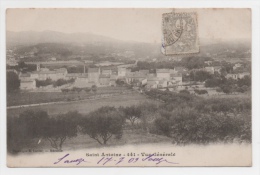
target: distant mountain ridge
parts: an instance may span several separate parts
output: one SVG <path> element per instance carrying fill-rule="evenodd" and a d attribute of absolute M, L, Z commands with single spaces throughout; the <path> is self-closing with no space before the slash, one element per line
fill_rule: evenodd
<path fill-rule="evenodd" d="M 54 31 L 48 30 L 44 30 L 46 31 L 25 31 L 19 32 L 7 31 L 6 34 L 6 39 L 7 43 L 15 43 L 28 44 L 49 43 L 77 43 L 106 42 L 117 42 L 115 43 L 122 42 L 139 43 L 141 42 L 133 41 L 126 41 L 120 40 L 110 37 L 96 34 L 92 33 L 65 33 Z M 209 45 L 218 43 L 223 42 L 229 42 L 228 40 L 224 41 L 215 40 L 203 38 L 200 38 L 200 44 L 203 45 Z M 238 43 L 243 42 L 247 43 L 252 42 L 248 39 L 237 39 Z M 144 44 L 148 44 L 150 43 L 146 43 Z M 233 39 L 231 42 L 234 41 Z"/>
<path fill-rule="evenodd" d="M 120 41 L 118 40 L 104 36 L 99 35 L 90 33 L 65 33 L 47 30 L 46 31 L 38 32 L 33 31 L 17 32 L 7 31 L 6 35 L 6 39 L 7 43 L 16 43 L 27 44 L 48 43 L 88 43 L 93 42 L 91 43 L 102 42 L 116 42 Z"/>
<path fill-rule="evenodd" d="M 160 50 L 161 48 L 161 43 L 145 43 L 134 41 L 128 41 L 120 40 L 112 38 L 91 33 L 65 33 L 53 31 L 47 31 L 37 32 L 33 31 L 19 32 L 15 32 L 7 31 L 6 36 L 7 46 L 19 45 L 18 53 L 22 54 L 26 52 L 29 52 L 35 48 L 37 48 L 40 53 L 50 52 L 54 54 L 60 54 L 61 51 L 68 52 L 73 54 L 77 54 L 82 53 L 82 49 L 84 54 L 102 54 L 123 53 L 131 51 L 135 53 L 135 57 L 142 57 L 144 58 L 148 56 L 152 58 L 156 58 L 161 57 L 168 58 L 162 54 Z M 200 38 L 200 52 L 193 55 L 198 56 L 207 56 L 217 58 L 251 58 L 251 41 L 244 39 L 237 39 L 228 41 L 214 40 L 210 39 Z M 186 57 L 186 54 L 181 56 Z"/>

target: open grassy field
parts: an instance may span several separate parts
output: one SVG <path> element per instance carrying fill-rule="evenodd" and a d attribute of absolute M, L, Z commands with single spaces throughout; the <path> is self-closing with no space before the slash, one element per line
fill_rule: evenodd
<path fill-rule="evenodd" d="M 51 102 L 64 101 L 73 100 L 84 99 L 93 96 L 103 94 L 112 94 L 126 92 L 132 91 L 124 87 L 99 87 L 95 93 L 93 92 L 89 92 L 87 93 L 83 91 L 79 93 L 75 92 L 61 93 L 63 92 L 31 92 L 21 91 L 13 93 L 7 94 L 7 106 L 25 105 L 28 104 L 44 103 Z"/>
<path fill-rule="evenodd" d="M 159 103 L 160 102 L 149 99 L 142 95 L 134 92 L 130 94 L 124 94 L 107 98 L 99 99 L 92 100 L 78 101 L 62 104 L 54 104 L 38 106 L 10 109 L 7 110 L 7 116 L 17 116 L 22 112 L 29 109 L 32 110 L 39 110 L 39 109 L 47 111 L 51 115 L 53 115 L 61 113 L 65 113 L 69 111 L 77 110 L 81 113 L 85 114 L 97 109 L 103 106 L 115 106 L 113 107 L 126 106 L 135 105 L 140 103 L 147 102 Z"/>

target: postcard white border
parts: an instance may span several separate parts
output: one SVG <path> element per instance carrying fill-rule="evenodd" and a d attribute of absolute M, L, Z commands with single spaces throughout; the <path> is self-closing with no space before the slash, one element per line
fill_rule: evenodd
<path fill-rule="evenodd" d="M 199 175 L 217 175 L 221 174 L 226 175 L 260 175 L 260 126 L 260 106 L 259 108 L 260 100 L 260 68 L 259 70 L 260 62 L 260 34 L 259 36 L 260 28 L 260 1 L 237 1 L 231 0 L 227 1 L 197 1 L 193 0 L 189 1 L 164 1 L 144 0 L 139 2 L 126 0 L 120 1 L 82 1 L 44 0 L 33 0 L 29 1 L 19 0 L 2 0 L 0 6 L 0 60 L 0 72 L 1 70 L 0 79 L 1 83 L 0 88 L 0 107 L 1 111 L 0 128 L 0 137 L 1 135 L 0 146 L 1 151 L 0 154 L 0 174 L 7 175 L 22 175 L 20 174 L 31 175 L 61 174 L 65 175 L 78 174 L 88 174 L 109 175 L 122 174 L 126 175 L 139 174 L 145 174 L 154 175 L 158 174 Z M 252 144 L 253 148 L 253 167 L 197 167 L 179 168 L 175 167 L 169 168 L 65 168 L 7 168 L 6 163 L 6 94 L 5 79 L 6 75 L 5 68 L 6 64 L 5 49 L 5 10 L 8 8 L 113 8 L 167 8 L 171 7 L 180 8 L 252 8 L 252 76 L 253 74 L 252 88 L 253 108 L 252 112 L 253 116 L 253 140 Z"/>

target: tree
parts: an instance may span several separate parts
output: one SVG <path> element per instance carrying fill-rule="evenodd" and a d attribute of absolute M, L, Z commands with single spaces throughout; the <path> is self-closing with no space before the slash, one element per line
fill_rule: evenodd
<path fill-rule="evenodd" d="M 217 92 L 219 93 L 223 91 L 222 90 L 221 88 L 217 88 L 216 91 Z"/>
<path fill-rule="evenodd" d="M 161 132 L 161 134 L 166 135 L 164 136 L 170 137 L 171 127 L 171 123 L 169 119 L 162 117 L 160 117 L 154 120 L 154 124 L 159 132 Z"/>
<path fill-rule="evenodd" d="M 98 91 L 97 90 L 97 86 L 96 85 L 92 85 L 91 90 L 94 92 Z"/>
<path fill-rule="evenodd" d="M 251 87 L 251 77 L 250 76 L 246 76 L 240 79 L 238 79 L 237 83 L 239 84 L 237 85 L 241 87 L 245 85 Z"/>
<path fill-rule="evenodd" d="M 53 84 L 53 81 L 49 78 L 45 79 L 47 80 L 40 80 L 36 79 L 36 87 L 45 86 L 47 86 Z"/>
<path fill-rule="evenodd" d="M 205 87 L 216 87 L 220 85 L 221 80 L 217 78 L 214 78 L 206 80 L 205 85 Z"/>
<path fill-rule="evenodd" d="M 77 137 L 77 127 L 79 123 L 81 115 L 76 111 L 73 112 L 69 112 L 65 114 L 61 114 L 59 115 L 55 118 L 50 118 L 46 127 L 46 131 L 44 134 L 44 138 L 48 139 L 52 147 L 58 150 L 62 150 L 63 143 L 64 143 L 67 138 Z"/>
<path fill-rule="evenodd" d="M 117 86 L 123 86 L 124 85 L 124 81 L 117 79 L 116 82 Z"/>
<path fill-rule="evenodd" d="M 67 80 L 61 79 L 59 79 L 53 83 L 53 85 L 54 87 L 61 86 L 68 83 Z"/>
<path fill-rule="evenodd" d="M 87 87 L 83 89 L 85 90 L 84 91 L 87 93 L 91 91 L 91 89 Z"/>
<path fill-rule="evenodd" d="M 69 89 L 61 89 L 62 93 L 65 94 L 69 92 Z"/>
<path fill-rule="evenodd" d="M 180 90 L 179 93 L 189 94 L 191 93 L 187 90 Z"/>
<path fill-rule="evenodd" d="M 20 114 L 19 119 L 21 123 L 24 127 L 24 131 L 28 137 L 32 138 L 41 138 L 43 134 L 46 130 L 46 125 L 49 119 L 49 116 L 47 112 L 42 110 L 33 111 L 31 110 L 27 110 Z"/>
<path fill-rule="evenodd" d="M 201 82 L 211 78 L 212 76 L 210 73 L 202 70 L 198 70 L 200 71 L 192 71 L 190 77 L 192 79 L 195 81 L 199 81 Z"/>
<path fill-rule="evenodd" d="M 7 72 L 7 92 L 11 92 L 19 89 L 20 85 L 20 81 L 18 75 L 14 72 Z"/>
<path fill-rule="evenodd" d="M 96 140 L 99 144 L 104 145 L 106 145 L 109 139 L 114 135 L 118 138 L 122 137 L 122 132 L 123 120 L 119 113 L 115 108 L 111 107 L 102 107 L 97 110 L 89 114 L 82 120 L 81 124 L 80 124 L 82 128 L 82 132 L 89 135 L 92 139 Z"/>
<path fill-rule="evenodd" d="M 39 139 L 43 137 L 43 135 L 46 131 L 46 127 L 49 119 L 49 115 L 44 111 L 38 111 L 26 110 L 19 115 L 19 117 L 8 117 L 7 122 L 8 145 L 8 150 L 12 153 L 16 150 L 20 150 L 29 145 L 35 141 L 35 139 Z"/>
<path fill-rule="evenodd" d="M 74 87 L 73 86 L 72 91 L 78 92 L 77 93 L 79 94 L 82 90 L 82 88 Z"/>
<path fill-rule="evenodd" d="M 20 61 L 19 63 L 18 61 L 18 67 L 22 69 L 22 68 L 26 67 L 26 65 L 24 61 Z"/>
<path fill-rule="evenodd" d="M 221 87 L 222 91 L 227 94 L 233 93 L 232 92 L 232 87 L 228 85 L 225 85 Z"/>
<path fill-rule="evenodd" d="M 204 94 L 208 94 L 207 90 L 201 90 L 195 89 L 194 91 L 195 93 L 200 95 Z"/>
<path fill-rule="evenodd" d="M 135 121 L 141 117 L 141 109 L 137 106 L 132 106 L 128 107 L 125 107 L 124 110 L 125 118 L 129 120 L 130 121 L 132 126 L 134 126 Z"/>

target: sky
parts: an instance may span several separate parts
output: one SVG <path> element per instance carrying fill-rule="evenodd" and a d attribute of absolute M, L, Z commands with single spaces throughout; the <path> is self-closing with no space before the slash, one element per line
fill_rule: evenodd
<path fill-rule="evenodd" d="M 92 33 L 122 40 L 152 43 L 160 43 L 162 34 L 161 28 L 162 14 L 172 12 L 172 9 L 101 9 L 97 9 L 91 8 L 93 9 L 8 9 L 6 12 L 6 29 L 9 31 L 13 31 L 17 32 L 22 31 L 42 31 L 49 30 L 67 33 L 75 33 L 79 32 L 86 33 Z M 175 9 L 175 12 L 186 11 L 197 12 L 199 38 L 221 40 L 244 39 L 251 39 L 251 9 Z"/>

